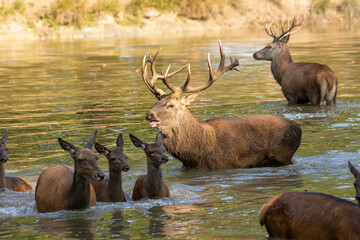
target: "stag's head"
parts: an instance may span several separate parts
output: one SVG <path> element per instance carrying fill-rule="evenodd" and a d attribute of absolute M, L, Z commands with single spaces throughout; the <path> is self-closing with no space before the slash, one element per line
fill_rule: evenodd
<path fill-rule="evenodd" d="M 277 30 L 273 27 L 271 23 L 270 24 L 266 24 L 265 30 L 268 35 L 273 38 L 273 42 L 267 45 L 267 46 L 253 54 L 254 59 L 259 60 L 266 60 L 271 61 L 282 53 L 285 48 L 286 45 L 289 40 L 291 34 L 293 34 L 299 30 L 303 24 L 304 17 L 302 17 L 297 19 L 295 18 L 291 21 L 287 21 L 287 26 L 284 26 L 284 22 L 282 22 L 281 27 L 281 35 L 277 34 Z"/>
<path fill-rule="evenodd" d="M 200 92 L 208 88 L 227 71 L 232 70 L 239 70 L 235 68 L 240 64 L 236 58 L 234 61 L 230 58 L 231 63 L 227 66 L 225 66 L 225 55 L 220 41 L 219 39 L 219 44 L 221 60 L 217 70 L 214 74 L 210 60 L 210 54 L 208 54 L 209 80 L 201 86 L 192 87 L 188 86 L 191 79 L 190 63 L 173 72 L 169 72 L 171 66 L 170 64 L 165 73 L 164 73 L 163 69 L 159 75 L 155 69 L 155 64 L 160 51 L 158 50 L 153 59 L 150 54 L 148 60 L 144 56 L 142 67 L 142 77 L 146 85 L 149 89 L 156 97 L 158 101 L 152 109 L 146 114 L 146 118 L 149 122 L 149 127 L 155 127 L 161 130 L 167 127 L 170 127 L 180 119 L 181 115 L 186 114 L 187 112 L 186 106 L 193 102 Z M 168 79 L 184 70 L 184 69 L 188 69 L 187 79 L 182 87 L 176 87 L 169 82 Z M 154 85 L 157 79 L 161 79 L 165 85 L 171 92 L 168 94 Z M 147 72 L 147 62 L 151 64 L 151 68 L 152 76 L 151 81 L 148 77 Z M 184 93 L 190 93 L 190 95 L 184 96 L 180 96 Z"/>

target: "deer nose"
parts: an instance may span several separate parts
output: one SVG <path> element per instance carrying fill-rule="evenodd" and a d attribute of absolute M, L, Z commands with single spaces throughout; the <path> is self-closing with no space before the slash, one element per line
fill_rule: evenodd
<path fill-rule="evenodd" d="M 152 120 L 154 117 L 153 112 L 152 114 L 149 110 L 149 112 L 147 112 L 145 116 L 146 120 Z"/>
<path fill-rule="evenodd" d="M 105 179 L 105 174 L 103 173 L 97 173 L 97 175 L 101 181 Z"/>
<path fill-rule="evenodd" d="M 0 162 L 6 163 L 8 160 L 8 156 L 5 154 L 4 153 L 1 157 Z"/>
<path fill-rule="evenodd" d="M 356 194 L 358 195 L 355 195 L 355 199 L 359 201 L 360 199 L 360 195 Z"/>
<path fill-rule="evenodd" d="M 165 154 L 162 158 L 162 159 L 165 163 L 168 162 L 169 159 L 168 158 Z"/>
<path fill-rule="evenodd" d="M 126 172 L 130 170 L 130 167 L 128 166 L 124 166 L 123 168 L 123 172 L 124 171 Z"/>

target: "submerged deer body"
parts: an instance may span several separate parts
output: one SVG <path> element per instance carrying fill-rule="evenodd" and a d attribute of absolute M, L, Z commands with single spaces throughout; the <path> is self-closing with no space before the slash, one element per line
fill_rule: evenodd
<path fill-rule="evenodd" d="M 43 171 L 40 175 L 37 182 L 35 193 L 35 198 L 37 209 L 40 213 L 57 211 L 62 210 L 74 210 L 87 208 L 87 207 L 96 205 L 96 197 L 95 192 L 90 183 L 90 179 L 98 180 L 102 180 L 106 177 L 97 164 L 97 157 L 92 150 L 96 140 L 96 130 L 90 138 L 87 144 L 83 147 L 76 147 L 72 144 L 65 141 L 59 138 L 59 143 L 64 150 L 70 153 L 75 163 L 75 169 L 62 165 L 51 166 Z"/>
<path fill-rule="evenodd" d="M 168 158 L 165 154 L 165 150 L 162 146 L 163 140 L 163 136 L 161 132 L 159 132 L 156 137 L 155 143 L 150 144 L 143 141 L 130 134 L 130 137 L 134 145 L 144 151 L 147 157 L 147 175 L 140 175 L 137 179 L 133 190 L 132 197 L 133 200 L 138 200 L 144 198 L 157 198 L 170 197 L 170 193 L 168 188 L 166 184 L 164 183 L 162 173 L 161 165 L 167 162 Z"/>
<path fill-rule="evenodd" d="M 302 26 L 302 20 L 298 24 L 295 18 L 286 31 L 282 24 L 282 33 L 279 35 L 276 34 L 276 30 L 273 30 L 270 24 L 266 26 L 266 30 L 267 34 L 273 37 L 273 42 L 257 52 L 252 56 L 257 60 L 266 60 L 271 61 L 271 70 L 275 79 L 281 87 L 284 95 L 290 104 L 298 104 L 310 102 L 313 105 L 319 105 L 325 100 L 327 105 L 332 105 L 336 104 L 336 100 L 338 81 L 333 71 L 326 65 L 315 63 L 293 62 L 287 44 L 291 34 L 298 30 L 291 32 L 294 28 Z"/>
<path fill-rule="evenodd" d="M 304 239 L 360 239 L 360 205 L 354 203 L 346 200 L 329 195 L 320 193 L 304 192 L 290 192 L 277 195 L 267 203 L 263 205 L 260 211 L 259 219 L 261 226 L 265 225 L 270 237 L 279 238 Z M 358 195 L 358 188 L 360 184 L 359 172 L 355 169 L 349 161 L 349 166 L 350 170 L 356 177 L 354 185 Z M 355 199 L 359 200 L 357 194 Z"/>
<path fill-rule="evenodd" d="M 31 190 L 32 190 L 32 188 L 30 184 L 23 179 L 19 177 L 9 177 L 5 176 L 5 164 L 8 160 L 9 159 L 7 155 L 7 148 L 6 144 L 8 137 L 8 131 L 6 131 L 3 135 L 0 141 L 0 189 L 9 189 L 15 191 L 21 192 L 25 192 Z"/>
<path fill-rule="evenodd" d="M 146 115 L 150 127 L 157 128 L 164 134 L 164 145 L 171 154 L 182 162 L 185 168 L 204 168 L 209 169 L 269 166 L 278 166 L 291 164 L 293 156 L 300 144 L 302 132 L 301 127 L 294 121 L 273 115 L 251 115 L 232 118 L 220 117 L 198 122 L 186 107 L 195 100 L 199 92 L 208 88 L 227 71 L 232 70 L 239 64 L 237 59 L 229 65 L 225 66 L 225 56 L 219 40 L 221 60 L 218 69 L 214 74 L 210 62 L 210 56 L 208 57 L 209 79 L 204 85 L 190 88 L 189 83 L 191 78 L 190 65 L 186 65 L 178 70 L 168 73 L 170 67 L 160 75 L 155 72 L 155 64 L 159 51 L 152 60 L 149 56 L 147 62 L 151 63 L 152 80 L 148 79 L 145 56 L 142 67 L 142 77 L 149 90 L 157 97 L 158 101 L 155 105 Z M 183 87 L 176 87 L 169 83 L 168 79 L 181 71 L 188 66 L 188 77 Z M 158 78 L 173 92 L 169 95 L 154 85 Z M 184 97 L 179 96 L 183 93 L 195 93 Z"/>
<path fill-rule="evenodd" d="M 130 168 L 126 162 L 127 156 L 123 152 L 123 147 L 124 143 L 123 139 L 122 134 L 119 134 L 117 141 L 117 146 L 115 150 L 110 150 L 98 143 L 95 144 L 95 148 L 100 154 L 105 155 L 108 160 L 109 164 L 109 176 L 102 181 L 91 180 L 91 183 L 96 193 L 96 197 L 98 202 L 125 202 L 126 200 L 122 187 L 122 171 L 127 172 Z"/>

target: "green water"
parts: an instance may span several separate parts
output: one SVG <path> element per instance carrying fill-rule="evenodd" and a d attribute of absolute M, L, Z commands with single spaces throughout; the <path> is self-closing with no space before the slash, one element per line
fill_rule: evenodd
<path fill-rule="evenodd" d="M 262 31 L 242 33 L 228 32 L 221 35 L 199 36 L 177 39 L 172 38 L 79 40 L 69 41 L 22 41 L 2 42 L 0 49 L 0 116 L 1 122 L 0 133 L 9 130 L 7 176 L 22 176 L 35 188 L 38 175 L 50 165 L 61 164 L 74 165 L 70 155 L 60 148 L 56 138 L 60 137 L 78 146 L 84 145 L 93 131 L 98 130 L 97 142 L 114 149 L 118 133 L 123 133 L 130 171 L 123 174 L 123 188 L 130 197 L 137 176 L 146 172 L 146 159 L 143 151 L 135 148 L 128 137 L 129 132 L 148 142 L 154 141 L 157 130 L 148 128 L 144 116 L 157 101 L 144 85 L 140 75 L 140 66 L 144 55 L 163 47 L 156 66 L 167 67 L 171 62 L 174 69 L 190 62 L 192 70 L 192 85 L 208 80 L 206 57 L 210 51 L 214 68 L 219 60 L 217 39 L 221 37 L 226 55 L 239 58 L 241 73 L 229 72 L 199 96 L 189 109 L 198 120 L 219 116 L 233 116 L 266 113 L 275 113 L 297 121 L 302 126 L 303 132 L 302 144 L 294 156 L 294 165 L 277 168 L 262 168 L 208 171 L 204 170 L 183 171 L 179 161 L 173 158 L 163 167 L 165 180 L 171 192 L 171 199 L 132 201 L 121 203 L 102 203 L 83 211 L 64 211 L 42 214 L 37 213 L 33 193 L 0 192 L 0 238 L 17 239 L 67 238 L 82 239 L 147 239 L 154 238 L 177 239 L 266 239 L 266 230 L 260 227 L 257 219 L 260 207 L 273 196 L 281 192 L 310 190 L 327 193 L 353 201 L 355 193 L 352 184 L 353 178 L 347 167 L 347 160 L 360 168 L 360 42 L 360 29 L 341 28 L 329 29 L 307 27 L 290 38 L 289 48 L 295 61 L 308 61 L 328 64 L 335 72 L 339 80 L 338 103 L 336 107 L 300 105 L 289 107 L 270 71 L 269 62 L 253 60 L 252 54 L 270 41 Z M 171 80 L 177 85 L 183 84 L 187 75 L 180 75 Z M 107 161 L 102 155 L 98 162 L 107 174 Z"/>

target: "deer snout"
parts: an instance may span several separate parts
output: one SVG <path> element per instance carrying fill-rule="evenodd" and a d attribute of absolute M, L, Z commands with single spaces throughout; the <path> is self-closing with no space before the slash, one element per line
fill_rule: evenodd
<path fill-rule="evenodd" d="M 126 172 L 130 170 L 130 167 L 127 165 L 123 167 L 123 171 Z"/>
<path fill-rule="evenodd" d="M 149 111 L 150 112 L 147 112 L 145 116 L 146 120 L 150 121 L 154 119 L 154 114 L 153 113 Z"/>
<path fill-rule="evenodd" d="M 0 162 L 5 163 L 8 161 L 8 156 L 6 154 L 2 154 L 1 159 L 0 157 Z"/>
<path fill-rule="evenodd" d="M 360 195 L 356 194 L 355 197 L 356 200 L 360 202 Z"/>
<path fill-rule="evenodd" d="M 97 178 L 98 176 L 99 180 L 103 181 L 105 178 L 105 174 L 102 172 L 98 173 L 97 174 Z"/>
<path fill-rule="evenodd" d="M 168 158 L 165 154 L 162 158 L 162 161 L 166 163 L 166 161 L 167 163 L 169 159 Z"/>
<path fill-rule="evenodd" d="M 257 55 L 258 52 L 256 52 L 253 54 L 253 58 L 257 60 L 259 60 L 258 56 Z"/>

